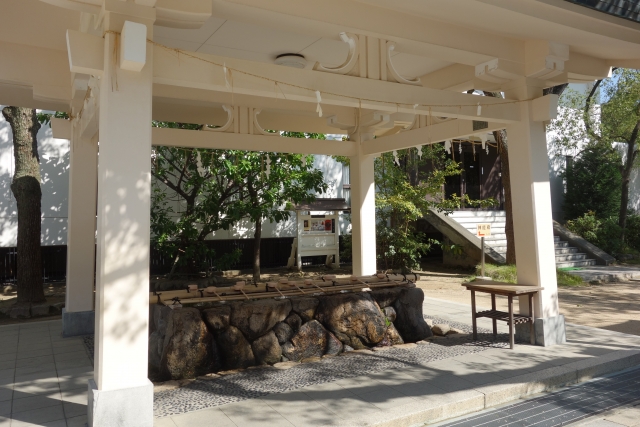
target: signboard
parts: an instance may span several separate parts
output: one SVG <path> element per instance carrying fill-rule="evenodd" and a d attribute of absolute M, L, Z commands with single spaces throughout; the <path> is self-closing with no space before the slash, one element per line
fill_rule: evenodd
<path fill-rule="evenodd" d="M 491 235 L 491 224 L 489 223 L 481 223 L 477 224 L 477 236 L 480 237 L 490 237 Z"/>

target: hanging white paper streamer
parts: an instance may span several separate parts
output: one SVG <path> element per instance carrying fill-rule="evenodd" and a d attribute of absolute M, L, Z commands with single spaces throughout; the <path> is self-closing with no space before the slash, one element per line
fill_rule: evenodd
<path fill-rule="evenodd" d="M 226 85 L 227 89 L 231 90 L 231 85 L 228 78 L 228 70 L 226 66 L 226 62 L 224 63 L 223 64 L 223 70 L 225 82 L 225 87 Z"/>
<path fill-rule="evenodd" d="M 486 138 L 481 138 L 482 149 L 484 150 L 486 147 L 486 142 L 487 142 Z"/>
<path fill-rule="evenodd" d="M 489 152 L 489 146 L 486 146 L 486 153 L 488 156 Z"/>
<path fill-rule="evenodd" d="M 451 144 L 452 144 L 451 140 L 446 140 L 444 146 L 444 147 L 447 152 L 447 153 L 451 154 Z"/>
<path fill-rule="evenodd" d="M 472 152 L 475 159 L 476 150 L 475 147 L 475 143 L 472 143 Z"/>
<path fill-rule="evenodd" d="M 423 145 L 420 145 L 416 147 L 418 156 L 420 160 L 421 160 L 423 153 Z"/>
<path fill-rule="evenodd" d="M 316 111 L 319 115 L 319 117 L 322 117 L 322 109 L 320 104 L 322 101 L 320 91 L 315 91 L 316 96 L 317 100 L 317 104 Z"/>
<path fill-rule="evenodd" d="M 267 177 L 268 178 L 270 174 L 270 170 L 271 160 L 269 156 L 267 156 L 266 163 L 266 168 L 265 173 Z"/>
<path fill-rule="evenodd" d="M 397 151 L 395 150 L 393 150 L 394 163 L 395 162 L 399 167 L 400 165 Z"/>
<path fill-rule="evenodd" d="M 462 153 L 462 142 L 460 142 L 459 145 L 459 153 Z"/>
<path fill-rule="evenodd" d="M 477 116 L 481 116 L 482 108 L 482 107 L 479 102 L 477 105 Z"/>
<path fill-rule="evenodd" d="M 197 153 L 196 158 L 196 163 L 198 174 L 201 176 L 203 176 L 205 172 L 205 170 L 202 163 L 200 152 L 195 152 Z"/>

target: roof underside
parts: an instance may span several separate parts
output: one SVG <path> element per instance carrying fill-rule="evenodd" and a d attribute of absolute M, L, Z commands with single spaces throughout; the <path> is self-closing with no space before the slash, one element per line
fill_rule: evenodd
<path fill-rule="evenodd" d="M 631 20 L 640 23 L 640 0 L 567 0 L 567 1 L 584 6 L 615 16 Z"/>

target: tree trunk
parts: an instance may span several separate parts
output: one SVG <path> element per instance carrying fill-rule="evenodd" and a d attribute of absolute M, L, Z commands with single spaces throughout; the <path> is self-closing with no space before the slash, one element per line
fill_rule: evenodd
<path fill-rule="evenodd" d="M 41 251 L 41 194 L 39 160 L 37 149 L 37 135 L 40 125 L 36 117 L 36 111 L 31 109 L 19 107 L 5 107 L 2 111 L 5 118 L 11 126 L 13 137 L 15 168 L 15 172 L 12 180 L 11 189 L 17 203 L 18 217 L 17 258 L 17 303 L 37 303 L 45 301 L 43 286 Z"/>
<path fill-rule="evenodd" d="M 506 215 L 505 230 L 507 245 L 507 249 L 506 260 L 507 264 L 516 264 L 515 242 L 513 220 L 512 200 L 511 191 L 510 173 L 508 149 L 506 129 L 493 132 L 498 146 L 498 150 L 501 160 L 501 178 L 504 191 L 504 206 Z"/>
<path fill-rule="evenodd" d="M 636 154 L 635 147 L 635 140 L 637 137 L 638 129 L 640 129 L 640 120 L 636 126 L 635 134 L 631 141 L 627 145 L 627 153 L 624 166 L 623 164 L 622 174 L 621 200 L 619 214 L 619 221 L 618 223 L 622 230 L 621 235 L 621 241 L 625 241 L 626 222 L 627 218 L 629 201 L 629 191 L 631 178 L 631 174 L 635 161 Z"/>
<path fill-rule="evenodd" d="M 253 281 L 256 285 L 260 280 L 260 247 L 261 243 L 262 223 L 261 218 L 255 222 L 254 244 L 253 259 Z"/>

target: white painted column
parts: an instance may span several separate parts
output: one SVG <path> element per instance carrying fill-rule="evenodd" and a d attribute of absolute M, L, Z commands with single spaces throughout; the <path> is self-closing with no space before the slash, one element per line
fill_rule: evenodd
<path fill-rule="evenodd" d="M 63 312 L 63 337 L 88 334 L 94 333 L 94 311 L 95 251 L 97 172 L 97 139 L 89 140 L 81 137 L 77 119 L 73 120 L 72 127 L 70 158 L 67 241 L 67 270 L 65 308 Z"/>
<path fill-rule="evenodd" d="M 540 286 L 545 287 L 534 299 L 534 312 L 536 319 L 536 342 L 541 345 L 551 345 L 564 342 L 565 338 L 563 317 L 559 315 L 553 231 L 545 123 L 532 120 L 532 108 L 531 101 L 524 101 L 520 104 L 522 109 L 522 121 L 507 126 L 508 137 L 515 245 L 517 264 L 517 279 L 520 284 Z M 542 91 L 529 88 L 520 92 L 523 99 L 528 99 L 542 95 Z M 525 297 L 520 299 L 520 311 L 528 314 L 528 304 Z M 526 334 L 524 327 L 519 330 Z"/>
<path fill-rule="evenodd" d="M 104 72 L 101 79 L 99 120 L 100 134 L 98 181 L 96 322 L 94 380 L 89 382 L 89 426 L 122 426 L 151 427 L 153 423 L 153 384 L 147 379 L 148 358 L 150 198 L 151 133 L 153 50 L 146 40 L 151 39 L 155 10 L 131 3 L 111 2 L 111 6 L 120 10 L 105 13 L 103 24 L 104 35 Z M 127 36 L 112 34 L 105 31 L 122 32 L 126 21 L 142 23 L 142 28 L 136 24 Z M 144 66 L 138 72 L 130 61 L 137 58 L 143 61 Z M 122 46 L 134 50 L 123 51 Z"/>
<path fill-rule="evenodd" d="M 374 155 L 362 155 L 361 150 L 361 144 L 368 139 L 372 139 L 372 135 L 357 133 L 350 138 L 358 143 L 358 154 L 350 158 L 351 202 L 352 246 L 352 256 L 353 274 L 357 276 L 375 274 L 377 270 L 376 265 L 376 231 L 375 210 Z"/>

